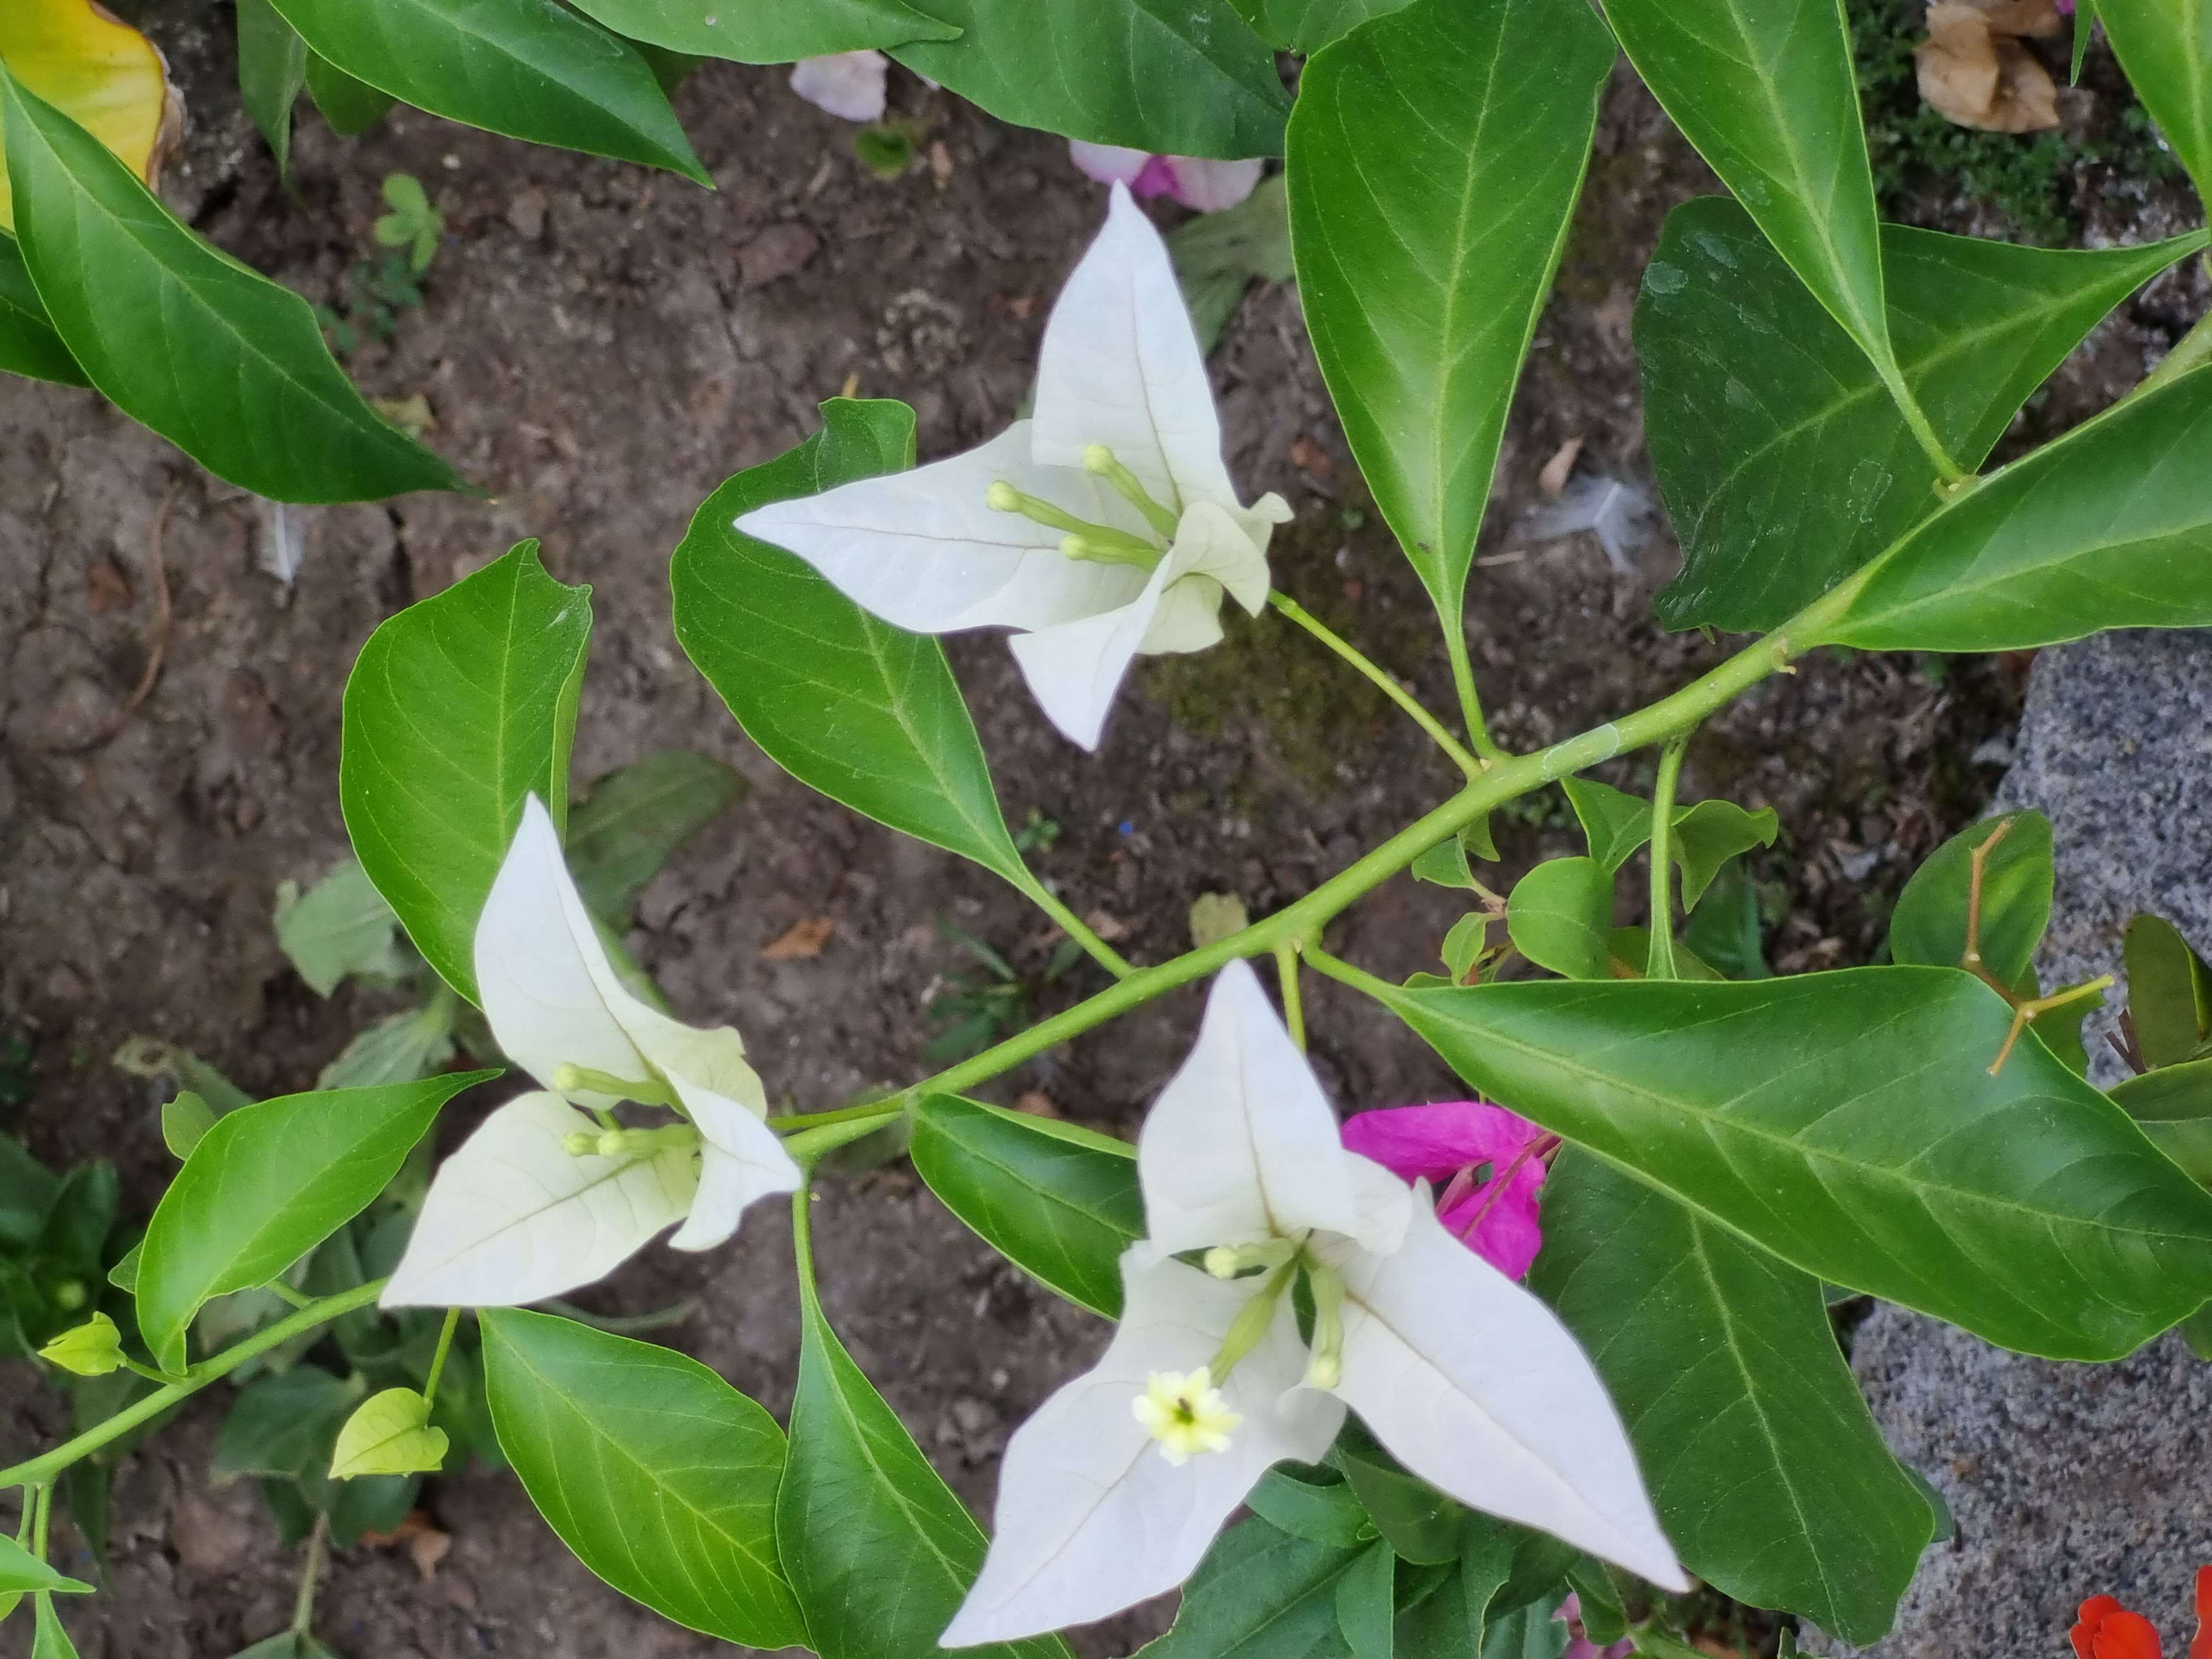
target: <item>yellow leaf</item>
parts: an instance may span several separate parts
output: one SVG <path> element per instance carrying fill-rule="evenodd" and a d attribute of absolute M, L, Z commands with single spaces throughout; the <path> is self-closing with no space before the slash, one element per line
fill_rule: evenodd
<path fill-rule="evenodd" d="M 0 6 L 0 62 L 28 90 L 71 117 L 123 160 L 139 178 L 152 185 L 180 116 L 161 53 L 144 35 L 120 22 L 91 0 L 5 0 Z M 13 229 L 12 193 L 0 150 L 0 228 Z"/>
<path fill-rule="evenodd" d="M 368 1475 L 434 1472 L 442 1466 L 450 1447 L 446 1432 L 427 1425 L 431 1407 L 425 1396 L 408 1388 L 394 1388 L 371 1396 L 355 1411 L 337 1436 L 330 1474 L 333 1480 L 347 1480 Z"/>

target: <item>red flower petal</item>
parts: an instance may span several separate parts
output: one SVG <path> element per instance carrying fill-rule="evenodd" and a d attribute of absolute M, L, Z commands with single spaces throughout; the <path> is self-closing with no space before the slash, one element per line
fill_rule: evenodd
<path fill-rule="evenodd" d="M 2122 1610 L 2118 1599 L 2106 1594 L 2090 1597 L 2080 1605 L 2078 1621 L 2069 1632 L 2070 1641 L 2078 1659 L 2098 1659 L 2093 1645 L 2099 1628 L 2106 1618 Z"/>
<path fill-rule="evenodd" d="M 2094 1659 L 2163 1659 L 2160 1641 L 2154 1627 L 2140 1614 L 2123 1610 L 2107 1615 L 2098 1627 L 2093 1643 Z"/>
<path fill-rule="evenodd" d="M 2197 1576 L 2195 1602 L 2200 1628 L 2190 1648 L 2189 1659 L 2212 1659 L 2212 1565 L 2200 1569 Z"/>

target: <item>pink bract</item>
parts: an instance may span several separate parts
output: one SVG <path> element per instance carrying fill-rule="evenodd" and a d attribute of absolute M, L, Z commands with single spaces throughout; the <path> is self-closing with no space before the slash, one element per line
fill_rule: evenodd
<path fill-rule="evenodd" d="M 1481 1102 L 1461 1101 L 1370 1110 L 1354 1115 L 1343 1125 L 1344 1145 L 1409 1182 L 1427 1180 L 1438 1188 L 1438 1218 L 1444 1227 L 1507 1276 L 1516 1279 L 1524 1275 L 1541 1245 L 1539 1195 L 1547 1171 L 1540 1158 L 1527 1157 L 1500 1190 L 1497 1176 L 1546 1133 L 1504 1107 Z M 1486 1164 L 1490 1175 L 1480 1186 L 1457 1178 Z"/>
<path fill-rule="evenodd" d="M 1249 196 L 1261 177 L 1265 163 L 1257 159 L 1226 161 L 1157 155 L 1137 149 L 1070 140 L 1070 155 L 1079 169 L 1099 183 L 1122 183 L 1140 199 L 1165 195 L 1197 211 L 1213 212 L 1237 205 Z"/>

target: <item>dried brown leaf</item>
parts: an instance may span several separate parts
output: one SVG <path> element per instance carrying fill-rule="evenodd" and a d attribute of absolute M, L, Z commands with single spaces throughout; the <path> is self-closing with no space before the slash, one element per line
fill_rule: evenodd
<path fill-rule="evenodd" d="M 1923 99 L 1948 121 L 1972 129 L 2013 134 L 2051 130 L 2060 125 L 2057 86 L 2049 72 L 2016 38 L 2021 33 L 2043 32 L 2040 7 L 2056 17 L 2046 0 L 2002 0 L 1989 8 L 1964 0 L 1938 0 L 1928 9 L 1929 37 L 1915 52 L 1918 83 Z"/>
<path fill-rule="evenodd" d="M 1539 476 L 1539 485 L 1544 495 L 1557 501 L 1564 493 L 1576 462 L 1584 446 L 1585 438 L 1578 434 L 1565 441 L 1545 465 Z"/>
<path fill-rule="evenodd" d="M 821 956 L 835 929 L 834 920 L 825 917 L 811 917 L 800 920 L 762 950 L 761 955 L 764 960 L 781 962 L 813 959 Z"/>

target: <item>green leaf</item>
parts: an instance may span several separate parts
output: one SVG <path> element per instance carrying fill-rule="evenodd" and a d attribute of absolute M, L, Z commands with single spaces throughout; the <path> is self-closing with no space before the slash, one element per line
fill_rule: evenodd
<path fill-rule="evenodd" d="M 911 1153 L 916 1170 L 948 1208 L 1000 1253 L 1051 1289 L 1109 1319 L 1119 1317 L 1121 1300 L 1120 1256 L 1145 1231 L 1133 1146 L 1072 1126 L 940 1094 L 926 1097 L 915 1110 Z"/>
<path fill-rule="evenodd" d="M 328 1474 L 332 1480 L 349 1480 L 366 1476 L 399 1475 L 436 1471 L 444 1465 L 450 1449 L 449 1437 L 441 1430 L 429 1426 L 431 1403 L 421 1394 L 408 1387 L 387 1389 L 367 1399 L 348 1419 L 337 1435 Z"/>
<path fill-rule="evenodd" d="M 451 1060 L 456 1048 L 452 1034 L 456 1008 L 450 993 L 442 992 L 429 1006 L 391 1015 L 361 1031 L 318 1076 L 317 1088 L 326 1091 L 412 1082 L 433 1073 Z"/>
<path fill-rule="evenodd" d="M 70 386 L 85 386 L 90 384 L 52 326 L 14 237 L 0 232 L 0 371 Z"/>
<path fill-rule="evenodd" d="M 1595 780 L 1570 775 L 1561 782 L 1584 832 L 1592 856 L 1610 873 L 1616 872 L 1651 836 L 1652 803 Z"/>
<path fill-rule="evenodd" d="M 1279 1465 L 1267 1473 L 1246 1499 L 1247 1505 L 1273 1528 L 1299 1538 L 1345 1549 L 1358 1548 L 1376 1540 L 1379 1533 L 1346 1480 L 1332 1470 L 1292 1472 L 1291 1466 Z M 1325 1481 L 1308 1475 L 1333 1477 Z"/>
<path fill-rule="evenodd" d="M 357 857 L 423 956 L 454 990 L 473 1001 L 472 941 L 477 920 L 531 793 L 540 795 L 559 822 L 568 803 L 567 768 L 591 625 L 590 587 L 560 584 L 544 570 L 535 541 L 526 541 L 479 572 L 384 622 L 363 646 L 344 690 L 340 802 Z"/>
<path fill-rule="evenodd" d="M 268 0 L 237 0 L 236 16 L 240 88 L 246 110 L 274 155 L 282 180 L 289 185 L 294 107 L 306 84 L 307 46 Z"/>
<path fill-rule="evenodd" d="M 1333 1458 L 1377 1529 L 1401 1558 L 1419 1565 L 1440 1565 L 1460 1559 L 1465 1549 L 1469 1510 L 1406 1471 L 1355 1419 L 1340 1439 Z"/>
<path fill-rule="evenodd" d="M 3 1534 L 0 1534 L 0 1591 L 13 1593 L 53 1593 L 92 1594 L 94 1586 L 64 1576 Z"/>
<path fill-rule="evenodd" d="M 692 0 L 578 0 L 580 9 L 618 34 L 678 53 L 768 65 L 871 48 L 882 49 L 922 40 L 948 40 L 958 37 L 958 28 L 899 0 L 811 0 L 702 7 Z"/>
<path fill-rule="evenodd" d="M 1570 1640 L 1566 1625 L 1555 1615 L 1563 1597 L 1555 1592 L 1492 1621 L 1485 1632 L 1480 1659 L 1562 1659 Z"/>
<path fill-rule="evenodd" d="M 1634 1444 L 1662 1526 L 1688 1570 L 1735 1601 L 1805 1615 L 1858 1647 L 1883 1636 L 1933 1531 L 1933 1516 L 1913 1482 L 1887 1449 L 1836 1340 L 1818 1281 L 1587 1154 L 1572 1151 L 1558 1162 L 1545 1186 L 1545 1243 L 1529 1280 L 1591 1354 Z"/>
<path fill-rule="evenodd" d="M 389 981 L 399 978 L 404 971 L 397 941 L 398 918 L 357 860 L 347 859 L 302 895 L 294 882 L 281 884 L 274 919 L 277 942 L 302 979 L 319 995 L 328 998 L 347 975 L 357 975 Z"/>
<path fill-rule="evenodd" d="M 331 128 L 342 137 L 357 137 L 379 123 L 397 101 L 393 97 L 355 78 L 310 50 L 305 65 L 305 82 L 316 106 Z"/>
<path fill-rule="evenodd" d="M 2212 1296 L 2212 1196 L 2192 1184 L 2112 1104 L 2036 1044 L 2021 1043 L 1996 1077 L 1988 1072 L 2011 1027 L 2011 1010 L 1992 990 L 1958 970 L 1886 966 L 1749 983 L 1528 982 L 1462 990 L 1406 991 L 1376 982 L 1366 988 L 1416 1029 L 1469 1083 L 1814 1276 L 1942 1317 L 2001 1346 L 2049 1358 L 2101 1360 L 2127 1354 Z"/>
<path fill-rule="evenodd" d="M 893 49 L 897 60 L 1004 120 L 1089 141 L 1179 155 L 1234 159 L 1279 154 L 1289 104 L 1270 50 L 1226 0 L 1085 0 L 1080 5 L 1043 5 L 1031 0 L 925 0 L 927 11 L 963 32 L 957 40 L 913 42 Z"/>
<path fill-rule="evenodd" d="M 2212 1059 L 2171 1066 L 2122 1081 L 2111 1091 L 2112 1098 L 2129 1114 L 2160 1148 L 2200 1184 L 2212 1188 Z"/>
<path fill-rule="evenodd" d="M 1644 978 L 1650 960 L 1650 929 L 1643 927 L 1615 927 L 1609 935 L 1610 971 L 1615 977 Z M 1677 939 L 1674 948 L 1675 977 L 1686 980 L 1720 981 L 1727 977 L 1708 964 Z"/>
<path fill-rule="evenodd" d="M 665 168 L 712 187 L 650 67 L 631 46 L 550 0 L 505 0 L 493 7 L 463 0 L 270 0 L 314 53 L 365 84 L 432 113 L 512 137 Z"/>
<path fill-rule="evenodd" d="M 161 1115 L 161 1128 L 165 1147 L 180 1162 L 186 1159 L 217 1120 L 216 1114 L 199 1095 L 185 1090 L 163 1106 Z"/>
<path fill-rule="evenodd" d="M 139 1328 L 159 1367 L 175 1373 L 187 1363 L 186 1334 L 194 1314 L 210 1298 L 269 1283 L 378 1197 L 448 1099 L 498 1073 L 483 1071 L 445 1076 L 413 1085 L 282 1097 L 226 1115 L 201 1140 L 155 1208 L 144 1240 L 137 1286 Z"/>
<path fill-rule="evenodd" d="M 567 849 L 572 875 L 588 908 L 611 928 L 627 928 L 641 893 L 677 850 L 742 797 L 746 785 L 730 767 L 687 749 L 658 750 L 600 778 L 571 811 Z"/>
<path fill-rule="evenodd" d="M 1528 960 L 1571 979 L 1602 979 L 1610 975 L 1610 935 L 1613 928 L 1613 878 L 1602 864 L 1589 857 L 1549 860 L 1526 874 L 1510 894 L 1506 923 L 1512 943 Z"/>
<path fill-rule="evenodd" d="M 1389 1544 L 1379 1540 L 1358 1557 L 1336 1583 L 1335 1606 L 1340 1633 L 1354 1659 L 1394 1659 L 1395 1644 L 1396 1556 Z"/>
<path fill-rule="evenodd" d="M 1413 879 L 1464 890 L 1471 890 L 1475 884 L 1465 844 L 1455 835 L 1421 853 L 1412 863 L 1408 870 Z"/>
<path fill-rule="evenodd" d="M 95 387 L 129 416 L 169 439 L 220 477 L 270 499 L 296 503 L 368 501 L 416 490 L 464 488 L 453 469 L 371 410 L 331 358 L 308 302 L 211 247 L 184 225 L 99 141 L 2 72 L 7 163 L 21 256 L 54 328 Z"/>
<path fill-rule="evenodd" d="M 2154 915 L 2140 914 L 2130 921 L 2124 936 L 2124 957 L 2128 982 L 2130 1021 L 2142 1056 L 2151 1067 L 2172 1066 L 2197 1057 L 2212 1034 L 2212 971 L 2172 923 Z"/>
<path fill-rule="evenodd" d="M 803 1188 L 796 1199 L 801 1260 L 802 1348 L 791 1419 L 787 1462 L 776 1503 L 776 1535 L 781 1559 L 819 1659 L 936 1659 L 939 1638 L 973 1581 L 987 1550 L 983 1534 L 842 1346 L 826 1320 L 812 1286 Z M 1071 1659 L 1064 1642 L 1049 1637 L 965 1650 L 986 1659 Z"/>
<path fill-rule="evenodd" d="M 130 1074 L 152 1079 L 173 1079 L 176 1084 L 201 1096 L 219 1115 L 252 1103 L 252 1099 L 218 1071 L 188 1050 L 142 1035 L 127 1038 L 111 1058 L 111 1064 Z"/>
<path fill-rule="evenodd" d="M 1648 87 L 1820 302 L 1858 345 L 1887 385 L 1903 390 L 1889 331 L 1875 194 L 1843 5 L 1837 0 L 1613 0 L 1606 11 L 1621 46 Z"/>
<path fill-rule="evenodd" d="M 1430 1593 L 1417 1599 L 1406 1594 L 1401 1582 L 1395 1646 L 1405 1659 L 1463 1659 L 1480 1652 L 1493 1601 L 1507 1599 L 1507 1588 L 1515 1573 L 1517 1542 L 1525 1534 L 1486 1516 L 1470 1516 L 1463 1530 L 1460 1555 Z"/>
<path fill-rule="evenodd" d="M 2192 1353 L 2200 1360 L 2212 1362 L 2212 1305 L 2209 1305 L 2179 1325 L 2178 1328 Z"/>
<path fill-rule="evenodd" d="M 1988 478 L 1920 526 L 1874 565 L 1835 624 L 1818 631 L 1817 641 L 1868 648 L 1983 652 L 2039 647 L 2121 626 L 2191 627 L 2212 623 L 2212 495 L 2202 484 L 2212 470 L 2212 374 L 2187 374 L 2122 404 Z"/>
<path fill-rule="evenodd" d="M 2212 199 L 2212 9 L 2202 0 L 2094 0 L 2095 10 L 2134 89 L 2203 194 Z"/>
<path fill-rule="evenodd" d="M 769 1413 L 702 1364 L 668 1350 L 535 1312 L 485 1310 L 483 1318 L 487 1387 L 501 1444 L 540 1512 L 580 1561 L 616 1589 L 680 1625 L 744 1646 L 769 1649 L 804 1645 L 807 1632 L 778 1559 L 775 1528 L 776 1492 L 785 1467 L 785 1436 Z"/>
<path fill-rule="evenodd" d="M 1713 197 L 1675 209 L 1646 272 L 1635 319 L 1655 471 L 1683 547 L 1685 567 L 1656 602 L 1668 627 L 1775 628 L 1936 510 L 1937 472 L 1863 352 L 1805 288 L 1735 202 Z M 2206 242 L 2203 233 L 2137 248 L 2060 252 L 1891 226 L 1881 231 L 1891 332 L 1903 374 L 1946 449 L 1964 465 L 1979 465 L 2027 398 L 2130 292 Z"/>
<path fill-rule="evenodd" d="M 824 431 L 779 459 L 732 477 L 699 510 L 672 564 L 676 637 L 751 738 L 792 776 L 860 813 L 978 863 L 1025 888 L 1030 880 L 1007 830 L 974 726 L 938 641 L 898 630 L 864 612 L 796 556 L 736 532 L 732 522 L 742 512 L 912 465 L 913 412 L 896 402 L 835 399 L 823 404 Z"/>
<path fill-rule="evenodd" d="M 1907 883 L 1891 919 L 1890 950 L 1897 963 L 1960 967 L 1966 948 L 1973 852 L 2000 836 L 1984 860 L 1978 944 L 1983 966 L 2005 986 L 2017 985 L 2031 970 L 2033 955 L 2049 924 L 2053 889 L 2052 838 L 2050 823 L 2042 813 L 2029 810 L 1981 822 L 1954 836 L 1929 857 Z"/>
<path fill-rule="evenodd" d="M 1237 0 L 1238 9 L 1273 46 L 1303 54 L 1311 54 L 1372 19 L 1401 9 L 1409 0 Z"/>
<path fill-rule="evenodd" d="M 338 1431 L 363 1394 L 365 1385 L 356 1377 L 344 1381 L 314 1364 L 300 1364 L 283 1372 L 261 1376 L 238 1394 L 222 1423 L 211 1458 L 210 1474 L 216 1483 L 246 1476 L 319 1480 L 329 1466 Z"/>
<path fill-rule="evenodd" d="M 43 1229 L 61 1188 L 59 1180 L 12 1137 L 0 1134 L 0 1249 L 19 1249 L 33 1243 Z"/>
<path fill-rule="evenodd" d="M 2098 15 L 2097 0 L 2077 0 L 2075 14 L 2070 62 L 2069 83 L 2078 86 L 2088 52 L 2094 36 Z"/>
<path fill-rule="evenodd" d="M 1680 872 L 1681 898 L 1685 910 L 1694 910 L 1723 865 L 1754 848 L 1772 846 L 1779 833 L 1778 814 L 1770 808 L 1752 811 L 1727 800 L 1709 799 L 1677 811 L 1673 820 L 1672 860 Z"/>
<path fill-rule="evenodd" d="M 1464 677 L 1463 595 L 1515 387 L 1567 237 L 1595 128 L 1597 99 L 1614 64 L 1613 45 L 1593 10 L 1547 0 L 1416 0 L 1322 51 L 1306 66 L 1287 138 L 1291 211 L 1300 291 L 1314 347 L 1360 471 L 1437 609 L 1458 674 Z"/>
<path fill-rule="evenodd" d="M 1285 283 L 1295 279 L 1285 181 L 1281 174 L 1262 179 L 1245 201 L 1224 210 L 1199 215 L 1170 234 L 1166 240 L 1202 350 L 1210 354 L 1252 281 Z"/>
<path fill-rule="evenodd" d="M 35 1629 L 30 1659 L 79 1659 L 78 1650 L 69 1638 L 48 1593 L 41 1592 L 35 1596 Z"/>
<path fill-rule="evenodd" d="M 1169 1633 L 1140 1650 L 1139 1659 L 1347 1659 L 1348 1651 L 1337 1613 L 1337 1589 L 1347 1572 L 1370 1553 L 1296 1538 L 1255 1517 L 1231 1527 L 1221 1534 L 1185 1588 L 1174 1627 Z"/>
<path fill-rule="evenodd" d="M 1686 951 L 1710 965 L 1722 978 L 1757 981 L 1772 976 L 1764 954 L 1765 926 L 1757 881 L 1740 866 L 1731 865 L 1721 870 L 1707 898 L 1680 928 L 1678 941 L 1678 962 Z"/>

